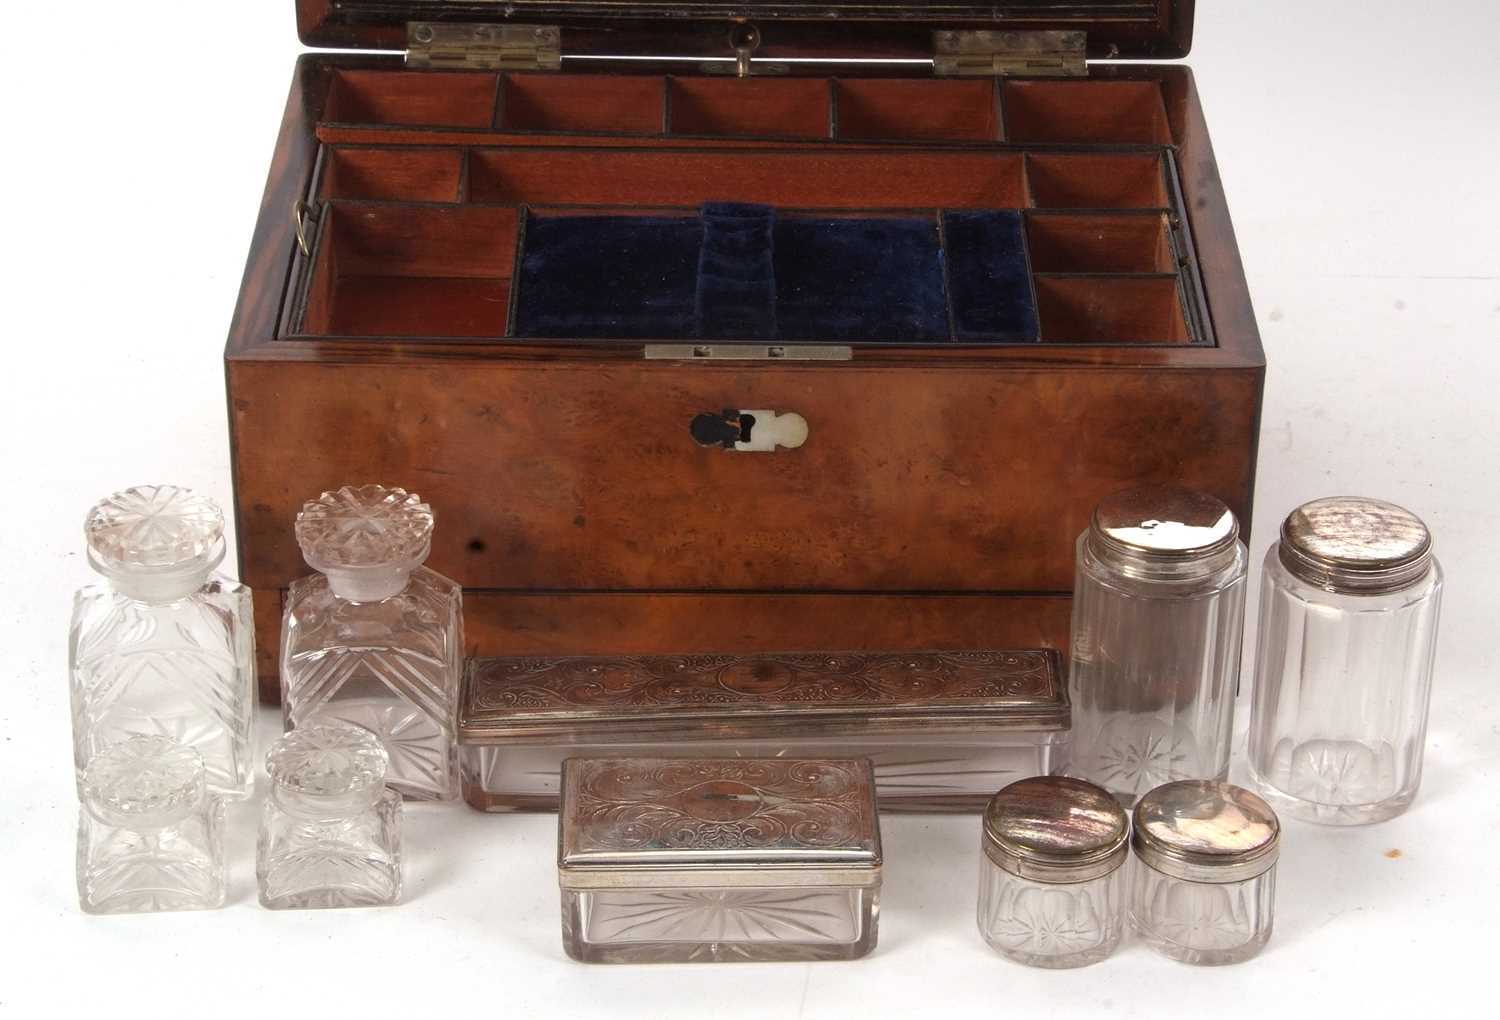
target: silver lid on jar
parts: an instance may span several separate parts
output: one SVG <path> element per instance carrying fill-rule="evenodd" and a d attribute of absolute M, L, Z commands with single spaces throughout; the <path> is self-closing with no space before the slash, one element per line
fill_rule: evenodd
<path fill-rule="evenodd" d="M 1238 521 L 1225 503 L 1210 494 L 1171 486 L 1144 486 L 1116 492 L 1102 499 L 1093 512 L 1090 527 L 1091 544 L 1096 552 L 1129 572 L 1152 573 L 1163 570 L 1176 577 L 1219 570 L 1232 557 L 1239 535 Z"/>
<path fill-rule="evenodd" d="M 1157 871 L 1182 880 L 1204 883 L 1230 883 L 1248 880 L 1266 872 L 1275 864 L 1279 854 L 1280 822 L 1271 807 L 1258 795 L 1232 784 L 1208 780 L 1191 780 L 1163 784 L 1144 795 L 1134 807 L 1132 846 L 1141 862 Z"/>
<path fill-rule="evenodd" d="M 1128 818 L 1111 794 L 1089 782 L 1065 777 L 1043 776 L 1021 780 L 1002 789 L 990 800 L 983 817 L 983 844 L 987 857 L 1001 869 L 1028 880 L 1051 884 L 1066 884 L 1093 880 L 1109 874 L 1122 865 L 1128 853 Z"/>
<path fill-rule="evenodd" d="M 1296 577 L 1328 591 L 1352 594 L 1379 594 L 1400 590 L 1425 576 L 1431 564 L 1432 537 L 1421 519 L 1398 505 L 1374 499 L 1354 497 L 1334 497 L 1315 500 L 1298 507 L 1282 522 L 1279 561 Z"/>

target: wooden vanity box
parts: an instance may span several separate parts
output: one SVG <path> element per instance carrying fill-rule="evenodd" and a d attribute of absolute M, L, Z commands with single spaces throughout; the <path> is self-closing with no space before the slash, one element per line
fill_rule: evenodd
<path fill-rule="evenodd" d="M 994 4 L 645 2 L 626 8 L 591 0 L 296 0 L 301 39 L 310 46 L 393 51 L 374 55 L 310 53 L 299 58 L 226 351 L 240 575 L 254 589 L 261 676 L 273 693 L 281 600 L 289 581 L 306 573 L 291 527 L 303 500 L 347 482 L 405 485 L 431 502 L 439 520 L 429 565 L 463 583 L 469 652 L 482 656 L 1065 647 L 1075 540 L 1099 497 L 1131 483 L 1169 480 L 1215 493 L 1249 524 L 1265 360 L 1193 76 L 1184 65 L 1107 61 L 1183 56 L 1191 39 L 1191 0 L 1037 0 Z"/>

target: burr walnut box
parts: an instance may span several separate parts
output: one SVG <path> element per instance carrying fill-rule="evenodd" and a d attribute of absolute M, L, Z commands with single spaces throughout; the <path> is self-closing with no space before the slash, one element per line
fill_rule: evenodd
<path fill-rule="evenodd" d="M 463 583 L 470 654 L 485 656 L 623 655 L 1061 647 L 1066 641 L 1074 540 L 1099 497 L 1130 484 L 1171 481 L 1218 495 L 1249 525 L 1264 358 L 1193 74 L 1177 63 L 1191 43 L 1192 0 L 1030 0 L 985 4 L 868 0 L 852 4 L 702 0 L 606 4 L 596 0 L 296 0 L 301 39 L 313 46 L 372 53 L 308 53 L 298 60 L 226 353 L 241 578 L 255 589 L 261 676 L 273 681 L 282 596 L 303 567 L 291 529 L 302 501 L 336 485 L 374 481 L 419 491 L 439 517 L 429 565 Z"/>

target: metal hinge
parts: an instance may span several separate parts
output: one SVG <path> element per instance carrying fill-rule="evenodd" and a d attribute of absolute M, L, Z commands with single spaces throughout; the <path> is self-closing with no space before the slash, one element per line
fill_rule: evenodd
<path fill-rule="evenodd" d="M 493 70 L 556 70 L 561 66 L 560 29 L 556 26 L 537 25 L 412 22 L 408 24 L 407 64 L 412 67 Z"/>
<path fill-rule="evenodd" d="M 1087 74 L 1086 57 L 1086 33 L 1079 31 L 1019 31 L 975 30 L 971 31 L 940 31 L 935 33 L 934 74 L 941 76 L 1082 76 Z"/>

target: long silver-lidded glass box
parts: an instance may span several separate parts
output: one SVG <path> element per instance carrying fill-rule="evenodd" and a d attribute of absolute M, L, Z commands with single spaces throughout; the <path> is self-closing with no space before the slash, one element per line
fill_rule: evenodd
<path fill-rule="evenodd" d="M 876 945 L 882 856 L 871 766 L 867 760 L 768 758 L 569 758 L 563 765 L 558 854 L 563 943 L 569 955 L 581 961 L 611 963 L 853 959 L 869 953 Z"/>
<path fill-rule="evenodd" d="M 1049 772 L 1054 748 L 1067 737 L 1070 714 L 1057 654 L 1050 650 L 839 653 L 476 659 L 470 665 L 461 702 L 459 729 L 462 786 L 469 804 L 485 811 L 554 810 L 558 804 L 560 765 L 565 758 L 610 756 L 870 758 L 881 810 L 980 811 L 996 790 L 1018 779 Z"/>

